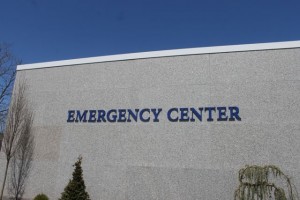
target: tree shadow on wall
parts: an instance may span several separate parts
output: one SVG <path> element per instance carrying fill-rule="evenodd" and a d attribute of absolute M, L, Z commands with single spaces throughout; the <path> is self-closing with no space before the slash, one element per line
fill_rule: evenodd
<path fill-rule="evenodd" d="M 260 166 L 252 165 L 254 166 L 247 166 L 246 164 L 245 168 L 239 169 L 239 185 L 237 189 L 234 194 L 234 200 L 299 200 L 297 191 L 290 178 L 285 174 L 277 167 L 272 165 Z"/>

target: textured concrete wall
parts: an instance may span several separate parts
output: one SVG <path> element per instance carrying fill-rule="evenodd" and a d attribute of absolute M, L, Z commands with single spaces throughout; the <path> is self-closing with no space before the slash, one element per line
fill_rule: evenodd
<path fill-rule="evenodd" d="M 30 100 L 34 106 L 35 114 L 34 129 L 36 136 L 36 150 L 34 168 L 28 184 L 26 196 L 31 197 L 42 192 L 54 199 L 59 197 L 72 174 L 72 165 L 79 155 L 83 155 L 83 166 L 85 182 L 92 199 L 117 200 L 149 200 L 153 199 L 170 200 L 202 200 L 233 199 L 234 190 L 238 187 L 238 170 L 246 165 L 258 164 L 256 165 L 275 164 L 293 178 L 296 188 L 300 190 L 300 49 L 287 49 L 285 50 L 274 50 L 198 55 L 125 61 L 90 64 L 19 71 L 16 78 L 25 77 L 29 85 Z M 232 106 L 239 106 L 242 121 L 228 122 L 201 122 L 171 123 L 165 117 L 161 117 L 159 123 L 96 123 L 80 124 L 67 123 L 67 111 L 71 109 L 156 108 L 163 108 L 162 116 L 166 115 L 166 110 L 173 107 Z"/>

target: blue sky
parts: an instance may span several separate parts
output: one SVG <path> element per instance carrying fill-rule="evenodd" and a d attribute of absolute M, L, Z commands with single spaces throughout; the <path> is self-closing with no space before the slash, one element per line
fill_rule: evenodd
<path fill-rule="evenodd" d="M 12 49 L 16 56 L 23 60 L 24 64 L 29 63 L 97 56 L 159 50 L 238 44 L 284 41 L 300 40 L 300 1 L 254 0 L 249 1 L 237 0 L 218 0 L 196 1 L 180 0 L 92 0 L 0 0 L 0 42 L 5 42 L 12 45 Z"/>

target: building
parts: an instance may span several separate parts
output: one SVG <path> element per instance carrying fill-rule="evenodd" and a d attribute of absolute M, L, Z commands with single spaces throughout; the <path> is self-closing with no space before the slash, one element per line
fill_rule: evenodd
<path fill-rule="evenodd" d="M 0 133 L 0 152 L 2 147 L 3 134 Z"/>
<path fill-rule="evenodd" d="M 300 41 L 284 42 L 184 49 L 97 57 L 23 65 L 18 66 L 16 81 L 25 78 L 29 86 L 29 98 L 35 111 L 34 129 L 36 140 L 34 167 L 28 183 L 25 196 L 30 198 L 41 192 L 46 194 L 52 199 L 57 199 L 68 182 L 73 170 L 72 166 L 79 155 L 83 155 L 83 169 L 86 186 L 92 199 L 119 200 L 149 200 L 154 199 L 169 200 L 173 199 L 196 200 L 233 199 L 234 192 L 238 185 L 238 171 L 246 165 L 276 165 L 292 178 L 296 188 L 300 190 Z M 4 168 L 4 162 L 0 161 L 0 169 Z M 4 161 L 3 154 L 0 158 Z"/>

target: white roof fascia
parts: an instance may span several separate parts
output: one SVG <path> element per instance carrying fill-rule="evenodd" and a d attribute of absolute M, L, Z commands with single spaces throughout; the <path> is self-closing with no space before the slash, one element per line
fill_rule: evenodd
<path fill-rule="evenodd" d="M 300 41 L 289 41 L 287 42 L 260 43 L 254 44 L 233 45 L 225 46 L 204 47 L 196 48 L 181 49 L 171 50 L 167 50 L 146 52 L 134 53 L 114 55 L 94 57 L 74 59 L 68 60 L 56 61 L 39 63 L 19 65 L 17 67 L 17 71 L 23 70 L 43 68 L 65 66 L 76 65 L 94 63 L 117 61 L 132 60 L 137 59 L 156 58 L 160 57 L 181 56 L 188 55 L 211 54 L 219 53 L 236 52 L 248 51 L 263 50 L 279 49 L 300 48 Z"/>

